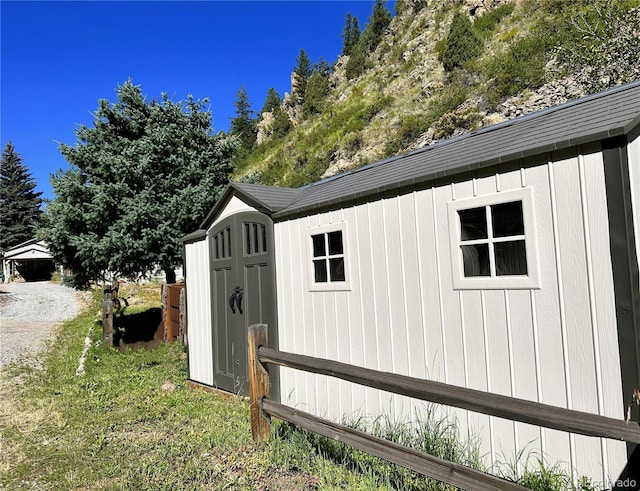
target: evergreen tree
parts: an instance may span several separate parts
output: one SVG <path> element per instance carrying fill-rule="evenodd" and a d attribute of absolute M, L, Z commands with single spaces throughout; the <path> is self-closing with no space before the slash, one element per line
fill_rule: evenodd
<path fill-rule="evenodd" d="M 328 76 L 324 73 L 320 71 L 315 71 L 309 79 L 306 89 L 303 107 L 303 114 L 306 116 L 321 112 L 323 108 L 325 99 L 329 92 L 329 85 Z"/>
<path fill-rule="evenodd" d="M 272 126 L 272 134 L 274 138 L 279 138 L 284 136 L 291 130 L 293 126 L 291 121 L 289 117 L 285 111 L 279 106 L 274 109 L 274 120 Z"/>
<path fill-rule="evenodd" d="M 384 0 L 376 0 L 372 10 L 372 13 L 366 26 L 362 34 L 361 42 L 363 43 L 367 52 L 373 52 L 381 41 L 385 31 L 392 20 L 392 16 L 388 9 L 386 8 Z"/>
<path fill-rule="evenodd" d="M 267 93 L 267 95 L 261 113 L 272 112 L 278 107 L 282 104 L 282 100 L 279 94 L 275 88 L 270 88 Z"/>
<path fill-rule="evenodd" d="M 362 43 L 358 43 L 353 49 L 349 58 L 345 66 L 345 74 L 348 80 L 350 80 L 359 76 L 365 71 L 367 58 L 365 53 L 365 49 Z"/>
<path fill-rule="evenodd" d="M 474 30 L 472 23 L 466 15 L 457 11 L 454 15 L 446 40 L 446 46 L 443 55 L 443 63 L 445 71 L 450 72 L 463 65 L 464 62 L 474 59 L 482 52 L 483 46 L 482 42 Z"/>
<path fill-rule="evenodd" d="M 324 57 L 320 56 L 319 60 L 313 66 L 312 73 L 319 73 L 324 76 L 328 78 L 331 72 L 331 67 L 327 60 Z"/>
<path fill-rule="evenodd" d="M 163 92 L 160 100 L 147 102 L 139 87 L 130 80 L 117 89 L 118 102 L 99 100 L 92 127 L 82 126 L 76 130 L 77 143 L 73 146 L 62 144 L 59 149 L 71 166 L 68 170 L 58 172 L 50 178 L 56 198 L 47 205 L 46 221 L 47 241 L 56 261 L 74 270 L 77 287 L 107 271 L 131 277 L 151 272 L 158 266 L 166 272 L 167 283 L 175 281 L 174 268 L 182 263 L 182 236 L 197 229 L 226 184 L 231 170 L 230 160 L 237 145 L 222 133 L 212 134 L 210 113 L 204 109 L 208 100 L 196 101 L 189 95 L 186 101 L 174 102 Z"/>
<path fill-rule="evenodd" d="M 0 253 L 19 244 L 34 238 L 41 214 L 40 207 L 42 203 L 41 192 L 35 192 L 36 185 L 11 141 L 9 141 L 4 148 L 0 161 Z"/>
<path fill-rule="evenodd" d="M 342 35 L 343 41 L 342 55 L 350 55 L 353 49 L 358 43 L 360 39 L 360 32 L 359 23 L 357 17 L 353 16 L 349 13 L 347 13 L 345 19 L 345 24 Z"/>
<path fill-rule="evenodd" d="M 245 151 L 250 151 L 256 141 L 257 133 L 256 123 L 251 106 L 248 95 L 244 86 L 241 86 L 237 93 L 235 105 L 236 111 L 236 117 L 231 119 L 230 134 L 238 137 L 241 144 L 241 148 Z"/>
<path fill-rule="evenodd" d="M 293 87 L 292 94 L 297 104 L 302 104 L 304 100 L 304 96 L 308 80 L 312 73 L 312 64 L 306 52 L 302 48 L 297 58 L 297 64 L 294 71 L 296 77 L 295 86 Z"/>

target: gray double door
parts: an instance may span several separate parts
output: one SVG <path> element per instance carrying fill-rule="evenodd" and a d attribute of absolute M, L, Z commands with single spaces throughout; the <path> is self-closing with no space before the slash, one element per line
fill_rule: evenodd
<path fill-rule="evenodd" d="M 210 249 L 212 269 L 212 324 L 214 385 L 220 389 L 245 396 L 249 394 L 247 359 L 247 332 L 250 325 L 260 323 L 269 325 L 269 346 L 275 348 L 276 336 L 275 278 L 273 247 L 273 223 L 268 216 L 255 212 L 243 212 L 231 216 L 218 223 L 210 234 Z"/>

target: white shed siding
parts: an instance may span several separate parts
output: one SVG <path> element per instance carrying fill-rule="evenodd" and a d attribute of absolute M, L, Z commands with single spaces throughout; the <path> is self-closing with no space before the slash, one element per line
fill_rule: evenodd
<path fill-rule="evenodd" d="M 211 327 L 210 286 L 209 267 L 209 255 L 208 240 L 204 240 L 185 244 L 186 286 L 188 293 L 188 327 L 187 331 L 189 356 L 189 379 L 207 385 L 213 385 L 213 361 Z"/>
<path fill-rule="evenodd" d="M 308 217 L 276 223 L 279 342 L 282 350 L 343 361 L 376 369 L 415 376 L 615 417 L 623 414 L 613 286 L 609 250 L 607 206 L 601 153 L 595 148 L 586 148 L 583 155 L 568 153 L 529 163 L 524 167 Z M 528 290 L 453 290 L 447 204 L 451 200 L 499 193 L 523 187 L 532 188 L 541 288 Z M 468 429 L 478 434 L 491 461 L 512 461 L 519 450 L 542 452 L 599 481 L 618 475 L 626 461 L 625 444 L 568 434 L 463 411 L 451 410 L 460 420 L 463 433 Z M 425 404 L 317 376 L 282 370 L 282 401 L 329 417 L 388 414 L 392 418 L 409 417 Z M 308 292 L 307 228 L 343 222 L 351 285 L 350 291 Z"/>
<path fill-rule="evenodd" d="M 628 146 L 628 155 L 631 191 L 631 198 L 633 211 L 635 238 L 636 252 L 636 256 L 640 262 L 640 131 L 633 135 Z"/>

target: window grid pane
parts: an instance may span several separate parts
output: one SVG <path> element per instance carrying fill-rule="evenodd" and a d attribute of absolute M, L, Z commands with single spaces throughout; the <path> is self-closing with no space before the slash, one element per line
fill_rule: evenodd
<path fill-rule="evenodd" d="M 313 251 L 313 257 L 321 257 L 326 256 L 325 234 L 312 235 Z"/>
<path fill-rule="evenodd" d="M 462 245 L 461 248 L 463 259 L 464 273 L 464 277 L 491 276 L 489 248 L 489 244 L 475 244 L 473 245 Z"/>
<path fill-rule="evenodd" d="M 522 201 L 515 201 L 491 206 L 492 233 L 494 237 L 507 237 L 517 235 L 524 235 L 524 223 L 522 205 Z"/>
<path fill-rule="evenodd" d="M 329 251 L 329 255 L 338 255 L 343 254 L 343 250 L 342 231 L 337 231 L 333 232 L 327 234 L 328 239 Z"/>
<path fill-rule="evenodd" d="M 342 256 L 337 258 L 333 258 L 329 259 L 330 281 L 334 282 L 339 281 L 345 281 L 345 276 L 344 259 Z"/>
<path fill-rule="evenodd" d="M 463 277 L 527 276 L 528 272 L 524 231 L 524 221 L 522 201 L 513 201 L 499 204 L 461 210 L 457 211 L 460 222 L 460 248 L 463 265 Z"/>
<path fill-rule="evenodd" d="M 458 211 L 461 229 L 461 239 L 462 241 L 488 238 L 487 215 L 485 206 L 476 208 Z"/>
<path fill-rule="evenodd" d="M 517 241 L 507 241 L 494 244 L 495 253 L 496 271 L 496 276 L 517 275 L 524 275 L 528 274 L 525 243 L 524 239 Z"/>
<path fill-rule="evenodd" d="M 324 259 L 317 259 L 313 261 L 314 267 L 314 275 L 316 283 L 326 283 L 328 279 L 327 273 L 326 260 Z"/>

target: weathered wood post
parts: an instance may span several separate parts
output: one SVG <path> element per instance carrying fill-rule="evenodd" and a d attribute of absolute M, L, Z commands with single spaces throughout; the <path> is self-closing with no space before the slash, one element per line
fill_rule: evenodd
<path fill-rule="evenodd" d="M 187 316 L 186 313 L 186 288 L 184 287 L 180 289 L 179 306 L 179 336 L 183 343 L 186 344 Z"/>
<path fill-rule="evenodd" d="M 163 324 L 163 341 L 167 341 L 170 334 L 170 321 L 168 315 L 170 309 L 168 305 L 169 286 L 167 283 L 163 283 L 161 287 L 162 316 Z"/>
<path fill-rule="evenodd" d="M 103 337 L 103 342 L 111 345 L 113 337 L 113 299 L 111 286 L 105 286 L 103 290 L 103 311 L 102 315 Z"/>
<path fill-rule="evenodd" d="M 262 411 L 261 403 L 264 398 L 269 398 L 270 392 L 270 387 L 269 374 L 267 368 L 260 361 L 258 355 L 258 349 L 262 346 L 267 346 L 267 325 L 263 324 L 254 324 L 249 327 L 248 334 L 248 352 L 250 399 L 250 406 L 252 437 L 254 441 L 259 442 L 266 440 L 270 434 L 270 417 Z"/>

